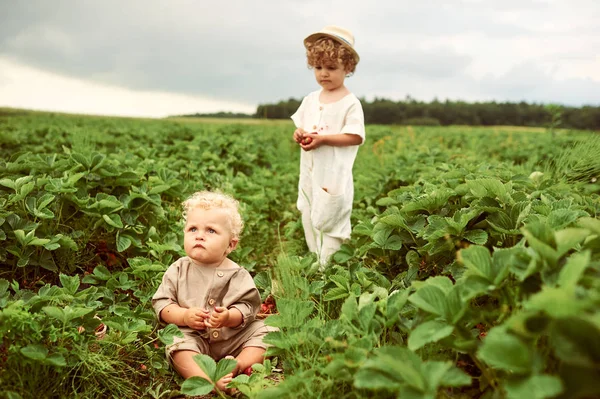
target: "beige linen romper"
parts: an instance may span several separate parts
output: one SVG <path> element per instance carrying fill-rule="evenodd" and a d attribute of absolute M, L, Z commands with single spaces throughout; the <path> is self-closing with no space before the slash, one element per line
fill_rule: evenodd
<path fill-rule="evenodd" d="M 263 337 L 269 332 L 278 330 L 265 325 L 263 320 L 255 319 L 261 304 L 259 293 L 249 272 L 232 261 L 228 261 L 216 268 L 198 266 L 187 256 L 179 259 L 168 268 L 158 289 L 152 299 L 153 308 L 160 322 L 160 312 L 169 304 L 176 304 L 183 308 L 197 307 L 211 311 L 218 306 L 237 309 L 243 314 L 243 323 L 235 328 L 224 327 L 215 329 L 197 330 L 188 327 L 178 326 L 185 338 L 176 337 L 172 345 L 167 346 L 166 352 L 169 362 L 173 352 L 180 350 L 189 350 L 211 356 L 214 360 L 219 360 L 227 355 L 237 356 L 246 347 L 258 347 L 266 349 L 267 345 L 263 343 Z"/>

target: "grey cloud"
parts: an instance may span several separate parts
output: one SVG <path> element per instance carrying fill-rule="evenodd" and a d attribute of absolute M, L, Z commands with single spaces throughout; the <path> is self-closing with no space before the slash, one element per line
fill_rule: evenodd
<path fill-rule="evenodd" d="M 493 97 L 499 100 L 512 101 L 531 101 L 543 103 L 551 102 L 566 105 L 589 105 L 600 106 L 598 95 L 600 91 L 600 82 L 596 82 L 590 79 L 568 79 L 558 80 L 531 63 L 523 63 L 513 68 L 505 74 L 497 78 L 487 77 L 479 82 L 482 94 Z"/>
<path fill-rule="evenodd" d="M 549 75 L 541 82 L 538 75 L 516 70 L 502 79 L 474 80 L 464 72 L 477 55 L 463 54 L 442 46 L 423 51 L 420 41 L 475 32 L 486 37 L 511 39 L 535 34 L 535 23 L 531 27 L 500 22 L 497 14 L 506 10 L 529 12 L 539 10 L 543 18 L 550 18 L 551 9 L 547 2 L 513 0 L 499 8 L 490 7 L 488 1 L 459 3 L 442 1 L 416 2 L 406 0 L 371 3 L 347 0 L 319 1 L 287 1 L 265 0 L 253 3 L 243 0 L 208 2 L 188 0 L 148 2 L 144 1 L 31 0 L 26 2 L 7 1 L 0 3 L 0 55 L 47 71 L 127 88 L 184 93 L 253 104 L 301 96 L 317 87 L 305 64 L 302 38 L 314 30 L 333 23 L 353 28 L 362 60 L 355 76 L 347 83 L 359 95 L 411 95 L 415 97 L 468 98 L 527 95 L 526 99 L 548 94 L 547 102 L 567 97 L 556 91 L 541 90 L 539 84 L 575 91 L 582 90 L 582 98 L 595 99 L 587 87 L 597 87 L 598 83 L 574 81 L 557 82 Z M 563 59 L 574 56 L 586 59 L 585 50 L 575 54 L 567 52 L 559 56 Z M 588 35 L 598 38 L 598 30 L 586 27 Z"/>

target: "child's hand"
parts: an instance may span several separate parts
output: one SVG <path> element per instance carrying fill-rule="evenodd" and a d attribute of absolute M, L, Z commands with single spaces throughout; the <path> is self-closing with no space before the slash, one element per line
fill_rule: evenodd
<path fill-rule="evenodd" d="M 306 151 L 310 151 L 319 147 L 323 144 L 323 136 L 318 135 L 318 133 L 314 132 L 312 133 L 306 133 L 303 137 L 303 139 L 299 143 L 302 149 Z"/>
<path fill-rule="evenodd" d="M 226 326 L 226 325 L 230 318 L 230 312 L 228 308 L 222 307 L 215 307 L 214 310 L 206 321 L 205 323 L 207 327 L 212 328 L 220 328 Z"/>
<path fill-rule="evenodd" d="M 305 134 L 307 134 L 307 132 L 301 128 L 297 128 L 294 132 L 293 138 L 297 143 L 301 143 L 302 139 L 303 139 Z"/>
<path fill-rule="evenodd" d="M 187 326 L 196 330 L 202 330 L 206 329 L 206 325 L 205 321 L 209 316 L 208 310 L 197 308 L 190 308 L 185 311 L 183 319 L 184 322 Z"/>

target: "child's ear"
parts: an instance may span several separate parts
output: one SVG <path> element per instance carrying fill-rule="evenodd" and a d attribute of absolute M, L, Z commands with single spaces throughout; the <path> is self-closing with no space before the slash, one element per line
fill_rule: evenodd
<path fill-rule="evenodd" d="M 239 240 L 240 239 L 235 238 L 231 239 L 227 250 L 227 252 L 228 254 L 233 251 L 237 247 Z"/>

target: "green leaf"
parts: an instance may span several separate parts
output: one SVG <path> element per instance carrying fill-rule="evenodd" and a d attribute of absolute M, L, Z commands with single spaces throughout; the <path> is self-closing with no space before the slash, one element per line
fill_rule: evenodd
<path fill-rule="evenodd" d="M 590 236 L 590 231 L 586 229 L 574 228 L 569 228 L 558 231 L 556 231 L 555 234 L 557 246 L 557 251 L 559 256 L 563 255 L 583 241 Z"/>
<path fill-rule="evenodd" d="M 349 296 L 349 292 L 347 288 L 337 287 L 335 287 L 327 291 L 323 297 L 324 302 L 325 301 L 330 301 L 345 298 Z"/>
<path fill-rule="evenodd" d="M 27 238 L 24 231 L 20 229 L 18 229 L 13 231 L 14 234 L 17 239 L 17 240 L 22 246 L 26 246 L 28 241 L 29 241 L 29 238 Z"/>
<path fill-rule="evenodd" d="M 577 297 L 574 289 L 563 288 L 559 288 L 544 286 L 541 291 L 531 296 L 528 301 L 523 304 L 524 309 L 531 310 L 542 311 L 555 318 L 568 317 L 572 315 L 576 315 L 588 306 L 588 301 Z"/>
<path fill-rule="evenodd" d="M 456 387 L 467 386 L 472 384 L 471 377 L 460 369 L 456 367 L 449 368 L 442 378 L 439 384 L 446 387 Z"/>
<path fill-rule="evenodd" d="M 533 356 L 531 347 L 526 344 L 517 337 L 509 333 L 503 327 L 495 327 L 490 330 L 483 342 L 477 354 L 479 358 L 491 366 L 500 369 L 520 374 L 526 374 L 532 371 L 533 363 Z"/>
<path fill-rule="evenodd" d="M 131 246 L 132 242 L 130 238 L 124 235 L 119 235 L 117 241 L 117 250 L 118 252 L 122 252 L 129 248 Z"/>
<path fill-rule="evenodd" d="M 53 353 L 46 357 L 44 361 L 44 363 L 59 367 L 66 367 L 67 365 L 65 358 L 61 354 L 57 353 Z"/>
<path fill-rule="evenodd" d="M 314 311 L 315 303 L 311 301 L 302 301 L 295 299 L 286 299 L 282 298 L 277 301 L 277 304 L 279 314 L 270 315 L 266 320 L 267 324 L 274 327 L 285 328 L 297 328 L 305 325 L 310 315 Z"/>
<path fill-rule="evenodd" d="M 556 230 L 564 228 L 569 226 L 575 223 L 580 215 L 579 211 L 568 209 L 557 209 L 552 211 L 548 217 L 548 224 L 550 228 Z"/>
<path fill-rule="evenodd" d="M 577 225 L 579 226 L 589 230 L 593 231 L 595 234 L 600 235 L 600 220 L 595 218 L 587 217 L 583 217 L 579 219 L 578 218 Z"/>
<path fill-rule="evenodd" d="M 533 232 L 528 229 L 532 226 L 528 226 L 522 230 L 525 237 L 526 237 L 527 241 L 532 248 L 552 265 L 556 265 L 560 256 L 556 250 L 546 243 L 535 236 Z"/>
<path fill-rule="evenodd" d="M 260 291 L 269 293 L 271 292 L 272 284 L 272 280 L 270 274 L 266 271 L 261 271 L 255 275 L 254 280 L 255 284 Z"/>
<path fill-rule="evenodd" d="M 436 342 L 452 334 L 454 327 L 442 321 L 432 320 L 418 325 L 410 334 L 408 341 L 408 348 L 414 351 L 424 346 L 429 343 Z"/>
<path fill-rule="evenodd" d="M 194 361 L 208 377 L 211 381 L 217 381 L 215 377 L 216 375 L 216 369 L 217 367 L 215 361 L 210 356 L 203 354 L 197 354 L 192 357 Z"/>
<path fill-rule="evenodd" d="M 585 269 L 590 265 L 591 255 L 590 251 L 585 251 L 583 252 L 574 254 L 569 257 L 565 265 L 561 270 L 559 275 L 558 284 L 561 287 L 570 288 L 575 287 L 584 273 Z"/>
<path fill-rule="evenodd" d="M 164 185 L 159 185 L 155 186 L 151 189 L 150 190 L 148 194 L 150 195 L 155 194 L 159 194 L 168 190 L 172 187 L 171 186 L 167 184 L 162 184 Z"/>
<path fill-rule="evenodd" d="M 474 244 L 483 245 L 487 242 L 488 238 L 488 234 L 485 230 L 477 229 L 475 230 L 470 230 L 464 233 L 463 238 Z"/>
<path fill-rule="evenodd" d="M 458 260 L 465 265 L 469 271 L 476 275 L 484 278 L 492 284 L 494 281 L 494 276 L 492 270 L 492 259 L 487 248 L 480 246 L 471 246 L 458 252 Z"/>
<path fill-rule="evenodd" d="M 75 251 L 79 250 L 76 243 L 71 237 L 62 235 L 63 234 L 58 234 L 54 237 L 59 239 L 58 240 L 58 244 L 59 243 L 61 247 Z"/>
<path fill-rule="evenodd" d="M 488 197 L 496 199 L 506 204 L 511 204 L 514 202 L 508 191 L 512 191 L 512 187 L 511 183 L 503 184 L 500 180 L 492 178 L 481 178 L 483 179 L 469 180 L 465 182 L 467 186 L 471 191 L 472 194 L 479 198 Z"/>
<path fill-rule="evenodd" d="M 430 313 L 440 316 L 445 316 L 445 294 L 441 289 L 435 286 L 426 286 L 419 289 L 407 299 L 416 306 Z"/>
<path fill-rule="evenodd" d="M 48 353 L 48 349 L 40 344 L 31 344 L 20 349 L 20 353 L 26 357 L 33 360 L 38 361 L 43 361 L 47 357 Z"/>
<path fill-rule="evenodd" d="M 118 214 L 113 214 L 107 215 L 106 214 L 102 215 L 102 217 L 106 222 L 109 225 L 113 227 L 121 229 L 124 227 L 121 218 Z"/>
<path fill-rule="evenodd" d="M 9 285 L 9 284 L 8 280 L 4 279 L 0 279 L 0 297 L 1 297 L 7 292 Z"/>
<path fill-rule="evenodd" d="M 77 291 L 80 285 L 80 283 L 79 276 L 68 276 L 62 273 L 60 273 L 59 277 L 62 285 L 64 288 L 70 295 L 74 295 Z"/>
<path fill-rule="evenodd" d="M 6 178 L 4 179 L 0 179 L 0 185 L 16 190 L 16 185 L 14 181 L 10 179 Z"/>
<path fill-rule="evenodd" d="M 195 396 L 206 395 L 211 392 L 214 388 L 213 384 L 207 380 L 201 377 L 195 376 L 187 379 L 182 383 L 181 388 L 181 393 L 191 396 Z"/>
<path fill-rule="evenodd" d="M 237 362 L 235 359 L 227 359 L 223 358 L 217 363 L 215 372 L 214 377 L 214 381 L 218 381 L 226 375 L 230 373 L 236 368 Z"/>
<path fill-rule="evenodd" d="M 388 297 L 387 302 L 386 315 L 387 313 L 387 320 L 395 320 L 399 318 L 400 311 L 404 308 L 408 299 L 409 290 L 405 290 L 392 292 Z"/>
<path fill-rule="evenodd" d="M 51 240 L 49 239 L 33 237 L 27 244 L 29 246 L 44 246 L 49 243 L 50 243 Z"/>
<path fill-rule="evenodd" d="M 364 363 L 357 373 L 355 379 L 355 386 L 362 388 L 366 388 L 375 389 L 383 386 L 387 382 L 389 386 L 399 386 L 407 384 L 421 392 L 425 392 L 426 388 L 425 377 L 421 374 L 422 360 L 413 352 L 406 348 L 394 346 L 382 347 L 375 351 L 375 356 Z"/>
<path fill-rule="evenodd" d="M 592 369 L 597 369 L 600 362 L 600 325 L 594 323 L 581 317 L 572 316 L 557 320 L 551 325 L 550 337 L 553 349 L 554 348 L 556 356 L 571 367 L 576 366 L 586 367 Z"/>
<path fill-rule="evenodd" d="M 101 280 L 108 280 L 112 276 L 110 271 L 104 266 L 103 265 L 99 265 L 94 268 L 93 275 L 97 278 Z"/>
<path fill-rule="evenodd" d="M 562 382 L 559 377 L 548 375 L 533 375 L 529 377 L 515 380 L 509 380 L 505 383 L 504 387 L 506 391 L 508 399 L 520 399 L 524 398 L 531 399 L 540 399 L 553 398 L 560 394 L 563 390 Z"/>
<path fill-rule="evenodd" d="M 65 311 L 62 309 L 57 307 L 51 306 L 47 306 L 42 308 L 43 311 L 49 316 L 62 322 L 62 323 L 66 323 L 66 318 Z"/>
<path fill-rule="evenodd" d="M 47 207 L 55 198 L 55 196 L 51 194 L 47 193 L 43 194 L 38 200 L 37 209 L 41 210 Z"/>
<path fill-rule="evenodd" d="M 395 378 L 395 376 L 379 370 L 377 369 L 361 368 L 356 373 L 354 377 L 354 386 L 358 388 L 377 390 L 398 390 L 402 384 L 402 380 Z"/>
<path fill-rule="evenodd" d="M 89 161 L 84 155 L 77 153 L 72 153 L 71 156 L 72 159 L 79 164 L 80 164 L 85 167 L 83 168 L 89 169 Z"/>

